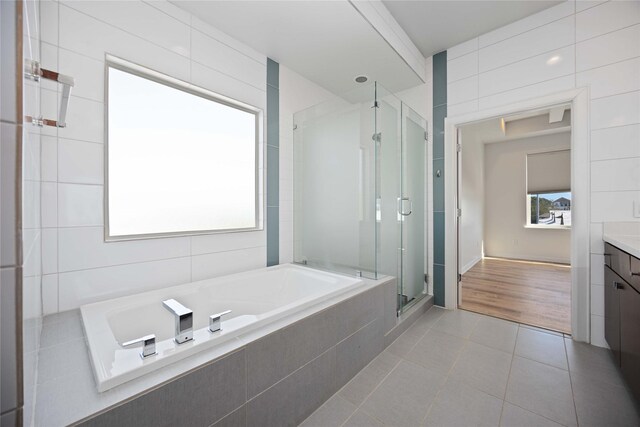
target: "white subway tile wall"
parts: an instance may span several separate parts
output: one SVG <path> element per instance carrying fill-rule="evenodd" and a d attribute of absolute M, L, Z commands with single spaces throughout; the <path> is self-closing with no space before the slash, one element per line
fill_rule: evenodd
<path fill-rule="evenodd" d="M 591 309 L 591 340 L 594 345 L 606 346 L 603 333 L 603 258 L 602 231 L 604 222 L 640 220 L 633 217 L 632 205 L 634 201 L 640 203 L 640 1 L 575 1 L 571 0 L 448 49 L 448 70 L 449 116 L 478 111 L 577 87 L 589 87 L 591 99 L 591 122 L 590 141 L 591 161 Z M 475 77 L 478 84 L 477 89 L 473 83 Z"/>
<path fill-rule="evenodd" d="M 100 1 L 84 2 L 43 0 L 40 4 L 42 11 L 40 18 L 42 66 L 73 76 L 75 81 L 67 117 L 68 126 L 63 129 L 44 128 L 40 137 L 29 141 L 28 181 L 25 202 L 25 275 L 42 279 L 42 302 L 34 306 L 48 314 L 77 308 L 82 304 L 167 286 L 266 266 L 266 239 L 264 231 L 114 242 L 104 242 L 103 219 L 105 99 L 104 71 L 106 54 L 111 54 L 264 109 L 266 105 L 266 57 L 178 8 L 167 1 Z M 59 90 L 55 85 L 43 83 L 38 104 L 44 117 L 57 118 Z M 285 161 L 281 161 L 282 168 L 292 170 L 292 155 Z M 299 77 L 301 87 L 310 84 Z"/>

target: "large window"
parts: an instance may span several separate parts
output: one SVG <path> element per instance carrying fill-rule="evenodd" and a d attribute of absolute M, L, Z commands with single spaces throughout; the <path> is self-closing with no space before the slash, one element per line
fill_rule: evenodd
<path fill-rule="evenodd" d="M 545 227 L 566 227 L 571 226 L 571 173 L 570 150 L 560 150 L 556 151 L 527 154 L 527 225 Z"/>
<path fill-rule="evenodd" d="M 260 228 L 258 221 L 260 216 L 258 162 L 258 146 L 261 115 L 260 110 L 146 69 L 108 57 L 107 68 L 107 163 L 106 234 L 108 239 L 115 239 L 174 234 L 190 234 L 217 231 L 234 231 Z"/>

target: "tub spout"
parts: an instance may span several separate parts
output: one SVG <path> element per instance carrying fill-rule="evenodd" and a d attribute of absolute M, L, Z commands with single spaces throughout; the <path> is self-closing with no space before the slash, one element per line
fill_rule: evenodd
<path fill-rule="evenodd" d="M 181 344 L 193 340 L 193 311 L 185 307 L 174 299 L 171 299 L 163 301 L 163 306 L 175 315 L 175 339 L 176 343 Z"/>

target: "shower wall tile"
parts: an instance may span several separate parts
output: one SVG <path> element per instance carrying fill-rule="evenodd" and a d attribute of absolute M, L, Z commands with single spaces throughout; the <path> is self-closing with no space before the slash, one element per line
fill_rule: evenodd
<path fill-rule="evenodd" d="M 444 305 L 444 275 L 435 275 L 436 267 L 443 267 L 444 263 L 445 234 L 444 229 L 444 155 L 445 151 L 444 144 L 444 124 L 447 113 L 448 91 L 447 83 L 448 79 L 448 52 L 444 51 L 433 56 L 433 128 L 434 132 L 433 143 L 433 167 L 432 171 L 433 187 L 433 253 L 434 273 L 433 277 L 434 289 L 434 305 Z M 478 83 L 477 76 L 472 76 L 454 83 L 454 88 L 459 88 L 455 95 L 458 102 L 477 97 Z M 468 54 L 474 51 L 473 46 L 477 46 L 477 39 L 467 42 L 453 49 Z M 452 60 L 462 55 L 455 54 Z M 436 176 L 439 169 L 440 177 Z"/>
<path fill-rule="evenodd" d="M 278 148 L 271 145 L 267 145 L 267 207 L 278 207 L 280 199 L 279 196 L 279 186 L 280 182 L 278 178 L 279 160 L 280 153 Z"/>
<path fill-rule="evenodd" d="M 266 213 L 267 227 L 267 266 L 279 265 L 280 248 L 279 250 L 280 234 L 279 228 L 280 224 L 280 180 L 279 176 L 280 170 L 280 132 L 279 127 L 280 118 L 279 71 L 279 64 L 268 57 L 266 74 L 267 86 L 267 151 L 266 155 L 267 163 L 267 209 Z"/>
<path fill-rule="evenodd" d="M 433 180 L 434 184 L 433 195 L 433 208 L 434 212 L 444 212 L 444 198 L 444 158 L 434 159 L 433 164 Z"/>
<path fill-rule="evenodd" d="M 433 104 L 434 108 L 447 103 L 447 76 L 446 72 L 447 62 L 447 52 L 443 51 L 433 56 Z"/>
<path fill-rule="evenodd" d="M 267 85 L 272 87 L 279 90 L 280 79 L 279 74 L 279 65 L 276 61 L 269 59 L 267 61 Z"/>
<path fill-rule="evenodd" d="M 445 265 L 444 247 L 445 248 L 445 212 L 434 212 L 433 222 L 434 230 L 434 263 L 440 265 Z"/>

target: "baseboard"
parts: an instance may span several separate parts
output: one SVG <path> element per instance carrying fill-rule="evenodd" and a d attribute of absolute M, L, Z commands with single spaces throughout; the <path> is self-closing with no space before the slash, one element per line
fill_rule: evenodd
<path fill-rule="evenodd" d="M 460 274 L 464 274 L 479 262 L 481 261 L 483 257 L 482 256 L 478 256 L 461 268 Z"/>
<path fill-rule="evenodd" d="M 485 254 L 485 257 L 492 258 L 501 258 L 517 260 L 523 261 L 542 262 L 561 264 L 571 264 L 571 260 L 562 258 L 552 257 L 530 256 L 515 254 Z"/>

